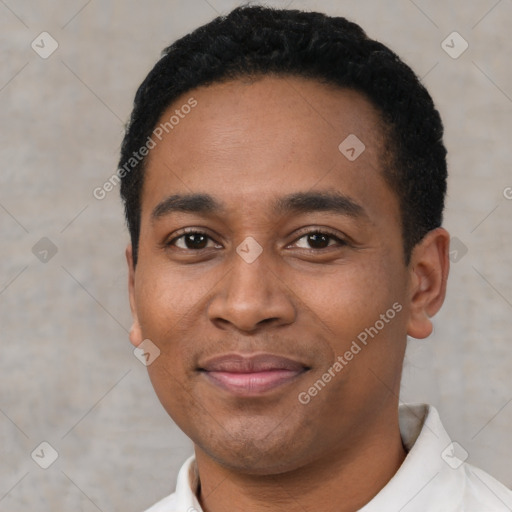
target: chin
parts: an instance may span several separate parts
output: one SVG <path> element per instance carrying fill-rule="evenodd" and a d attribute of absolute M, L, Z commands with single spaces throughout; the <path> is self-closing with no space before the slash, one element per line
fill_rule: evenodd
<path fill-rule="evenodd" d="M 292 471 L 301 466 L 297 462 L 289 460 L 282 454 L 275 456 L 267 454 L 263 454 L 259 451 L 256 453 L 250 453 L 246 451 L 243 457 L 238 456 L 233 456 L 233 453 L 227 454 L 209 454 L 217 463 L 229 469 L 238 473 L 257 476 L 276 475 Z"/>
<path fill-rule="evenodd" d="M 266 437 L 256 435 L 252 436 L 247 431 L 240 433 L 235 437 L 224 435 L 222 440 L 217 438 L 217 442 L 201 443 L 196 443 L 207 456 L 232 471 L 249 475 L 275 475 L 295 470 L 306 463 L 301 455 L 300 447 L 295 441 L 300 437 L 299 433 L 293 435 L 281 433 L 275 436 L 266 434 Z"/>

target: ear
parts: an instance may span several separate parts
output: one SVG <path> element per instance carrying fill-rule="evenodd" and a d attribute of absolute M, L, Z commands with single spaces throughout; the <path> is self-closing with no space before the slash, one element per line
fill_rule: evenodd
<path fill-rule="evenodd" d="M 138 320 L 135 297 L 135 268 L 133 262 L 133 251 L 132 246 L 130 243 L 125 250 L 129 274 L 128 279 L 129 299 L 133 322 L 129 335 L 129 339 L 134 346 L 138 346 L 144 339 L 142 335 L 141 328 Z"/>
<path fill-rule="evenodd" d="M 449 252 L 450 234 L 443 228 L 438 228 L 427 233 L 422 241 L 417 244 L 412 252 L 410 266 L 410 311 L 407 332 L 409 336 L 420 339 L 428 337 L 431 333 L 433 328 L 430 318 L 438 312 L 444 301 L 446 293 L 446 287 L 449 270 Z"/>

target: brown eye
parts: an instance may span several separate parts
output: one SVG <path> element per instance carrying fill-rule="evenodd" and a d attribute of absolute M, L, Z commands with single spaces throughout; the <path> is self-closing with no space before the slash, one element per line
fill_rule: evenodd
<path fill-rule="evenodd" d="M 214 241 L 205 233 L 197 231 L 190 231 L 172 239 L 165 245 L 170 246 L 175 246 L 180 249 L 187 250 L 200 250 L 208 248 L 208 240 Z"/>
<path fill-rule="evenodd" d="M 326 232 L 314 231 L 315 232 L 310 232 L 303 235 L 298 239 L 296 243 L 299 241 L 304 239 L 306 245 L 302 245 L 301 249 L 302 248 L 307 249 L 317 249 L 319 250 L 324 249 L 333 245 L 328 242 L 332 241 L 336 241 L 334 245 L 342 246 L 347 244 L 338 237 L 332 234 Z"/>

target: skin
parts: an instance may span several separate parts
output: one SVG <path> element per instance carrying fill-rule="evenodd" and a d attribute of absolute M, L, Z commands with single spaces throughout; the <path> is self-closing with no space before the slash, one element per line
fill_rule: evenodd
<path fill-rule="evenodd" d="M 398 199 L 382 177 L 384 143 L 376 110 L 361 94 L 301 78 L 268 76 L 255 80 L 237 80 L 195 89 L 176 101 L 162 117 L 163 121 L 192 95 L 198 106 L 158 143 L 148 157 L 142 198 L 140 243 L 137 266 L 133 266 L 131 247 L 127 248 L 130 301 L 134 323 L 129 337 L 134 346 L 149 338 L 162 351 L 147 370 L 158 397 L 173 420 L 193 440 L 201 485 L 199 498 L 204 511 L 355 511 L 371 500 L 396 472 L 406 456 L 400 437 L 397 412 L 400 380 L 407 335 L 423 339 L 432 332 L 431 318 L 443 304 L 447 280 L 449 235 L 442 227 L 430 232 L 414 249 L 410 264 L 405 266 Z M 300 361 L 309 368 L 296 379 L 258 396 L 240 397 L 211 384 L 197 368 L 210 356 L 234 352 L 244 354 L 267 352 Z M 272 201 L 291 192 L 336 191 L 359 205 L 364 213 L 356 216 L 326 211 L 275 213 L 271 207 Z M 309 389 L 349 348 L 360 332 L 373 325 L 395 302 L 403 307 L 308 404 L 299 403 L 298 394 Z M 219 213 L 174 212 L 152 218 L 154 208 L 171 194 L 208 193 L 226 205 Z M 349 161 L 337 147 L 350 134 L 355 134 L 367 147 L 355 161 Z M 249 264 L 235 250 L 250 235 L 261 245 L 262 253 Z M 209 235 L 198 250 L 189 237 L 178 238 L 183 228 L 195 228 Z M 315 243 L 305 233 L 326 231 L 341 239 L 327 238 Z"/>

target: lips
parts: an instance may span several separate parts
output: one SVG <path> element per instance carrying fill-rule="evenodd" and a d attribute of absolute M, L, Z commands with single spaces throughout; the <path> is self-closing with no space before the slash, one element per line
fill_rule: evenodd
<path fill-rule="evenodd" d="M 305 364 L 285 357 L 271 354 L 261 354 L 246 356 L 239 354 L 227 354 L 211 358 L 200 365 L 199 370 L 209 382 L 225 390 L 240 396 L 253 396 L 279 387 L 294 380 L 309 369 Z"/>

